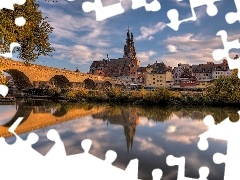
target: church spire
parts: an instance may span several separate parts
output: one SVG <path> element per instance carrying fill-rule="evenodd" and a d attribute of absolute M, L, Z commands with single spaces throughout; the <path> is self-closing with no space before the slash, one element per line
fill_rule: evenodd
<path fill-rule="evenodd" d="M 124 46 L 124 56 L 122 57 L 126 58 L 130 58 L 135 59 L 136 55 L 134 44 L 133 37 L 133 33 L 131 32 L 130 34 L 130 29 L 128 26 L 127 35 L 126 44 Z"/>

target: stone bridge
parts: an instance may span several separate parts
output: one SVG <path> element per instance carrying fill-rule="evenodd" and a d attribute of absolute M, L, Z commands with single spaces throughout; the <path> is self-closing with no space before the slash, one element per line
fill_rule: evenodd
<path fill-rule="evenodd" d="M 5 72 L 11 75 L 17 87 L 22 88 L 29 88 L 34 87 L 34 82 L 41 82 L 39 81 L 47 82 L 60 80 L 61 81 L 65 80 L 69 83 L 79 83 L 83 82 L 87 78 L 91 79 L 95 82 L 100 82 L 109 81 L 112 83 L 114 83 L 112 79 L 108 77 L 99 76 L 80 72 L 78 72 L 62 69 L 33 64 L 31 64 L 27 66 L 22 62 L 8 59 L 0 58 L 0 70 Z"/>

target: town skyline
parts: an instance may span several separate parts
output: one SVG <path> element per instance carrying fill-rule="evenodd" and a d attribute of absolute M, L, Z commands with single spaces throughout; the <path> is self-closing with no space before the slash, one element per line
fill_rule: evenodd
<path fill-rule="evenodd" d="M 37 59 L 35 63 L 41 65 L 64 69 L 74 70 L 78 67 L 81 72 L 88 72 L 92 62 L 104 59 L 113 59 L 122 58 L 128 26 L 133 34 L 136 50 L 136 56 L 140 61 L 140 66 L 145 66 L 157 62 L 164 62 L 167 66 L 176 67 L 179 63 L 186 64 L 203 64 L 209 62 L 220 63 L 212 58 L 212 51 L 219 48 L 224 48 L 220 37 L 216 36 L 217 32 L 222 29 L 226 30 L 228 34 L 228 41 L 232 40 L 239 39 L 240 35 L 237 30 L 239 29 L 239 22 L 229 25 L 224 18 L 227 13 L 236 11 L 234 1 L 220 1 L 215 3 L 219 11 L 216 16 L 210 17 L 206 12 L 206 7 L 203 6 L 196 9 L 197 20 L 182 23 L 176 32 L 165 24 L 170 22 L 167 16 L 167 11 L 174 8 L 178 9 L 181 20 L 191 16 L 191 12 L 189 2 L 184 0 L 180 1 L 169 0 L 168 2 L 160 2 L 162 7 L 158 12 L 147 12 L 144 7 L 133 10 L 131 7 L 131 1 L 122 1 L 125 13 L 109 18 L 103 21 L 96 21 L 96 17 L 94 12 L 87 13 L 82 10 L 82 1 L 70 1 L 49 2 L 45 1 L 39 2 L 43 16 L 48 16 L 51 24 L 54 28 L 53 32 L 50 36 L 50 42 L 56 50 L 53 54 L 53 57 L 46 57 L 42 56 Z M 232 58 L 237 54 L 239 54 L 239 50 L 230 51 Z M 108 0 L 103 0 L 104 5 L 109 5 L 114 3 Z M 15 53 L 14 58 L 17 58 Z"/>

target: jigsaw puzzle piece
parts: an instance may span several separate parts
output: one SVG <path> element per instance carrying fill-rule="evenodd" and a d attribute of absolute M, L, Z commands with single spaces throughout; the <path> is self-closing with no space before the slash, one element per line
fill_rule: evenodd
<path fill-rule="evenodd" d="M 181 23 L 189 21 L 196 21 L 197 19 L 196 14 L 194 8 L 202 6 L 207 5 L 207 10 L 206 10 L 208 15 L 211 16 L 215 16 L 217 14 L 218 10 L 215 4 L 214 3 L 218 1 L 223 1 L 221 0 L 200 0 L 202 1 L 196 0 L 190 0 L 191 9 L 192 15 L 193 16 L 182 20 L 179 20 L 179 13 L 176 9 L 172 9 L 167 12 L 167 15 L 170 21 L 169 25 L 168 23 L 167 25 L 171 28 L 176 31 L 178 30 Z"/>
<path fill-rule="evenodd" d="M 207 137 L 208 139 L 208 134 L 204 133 L 200 135 L 199 134 L 200 139 L 198 143 L 198 148 L 203 151 L 208 149 L 208 144 Z M 214 127 L 216 126 L 215 123 L 214 119 L 212 115 L 206 115 L 208 116 L 204 117 L 203 121 L 206 126 L 208 126 L 209 129 Z"/>
<path fill-rule="evenodd" d="M 126 169 L 124 170 L 118 168 L 112 165 L 112 164 L 115 160 L 117 156 L 116 152 L 112 150 L 107 151 L 105 154 L 105 160 L 100 159 L 88 153 L 92 143 L 92 141 L 88 139 L 84 139 L 81 144 L 84 151 L 84 153 L 67 156 L 66 160 L 69 164 L 73 164 L 77 162 L 85 162 L 83 163 L 79 163 L 79 165 L 75 167 L 72 168 L 72 172 L 70 180 L 71 179 L 75 180 L 74 179 L 78 180 L 80 178 L 77 178 L 79 173 L 79 169 L 81 169 L 81 176 L 84 177 L 88 177 L 88 179 L 95 180 L 95 179 L 118 180 L 126 179 L 127 180 L 137 180 L 138 170 L 138 161 L 137 159 L 131 160 Z M 92 173 L 92 172 L 94 168 L 94 173 Z"/>
<path fill-rule="evenodd" d="M 215 125 L 213 122 L 213 117 L 209 115 L 204 118 L 204 122 L 209 128 L 207 131 L 199 135 L 200 139 L 198 145 L 199 149 L 204 150 L 208 149 L 208 145 L 207 138 L 213 138 L 227 141 L 227 153 L 228 154 L 224 155 L 220 153 L 215 153 L 213 157 L 213 160 L 216 164 L 225 163 L 225 165 L 224 180 L 236 179 L 240 178 L 240 172 L 237 164 L 240 162 L 240 152 L 239 154 L 240 148 L 239 138 L 240 134 L 239 130 L 240 128 L 240 121 L 235 122 L 231 122 L 229 118 L 227 118 L 219 124 Z M 240 115 L 240 111 L 238 111 L 239 117 Z M 222 132 L 227 132 L 225 133 Z"/>
<path fill-rule="evenodd" d="M 238 165 L 240 161 L 240 152 L 239 154 L 240 149 L 240 145 L 239 140 L 238 141 L 237 138 L 229 141 L 228 142 L 227 149 L 227 153 L 226 155 L 219 153 L 215 153 L 213 157 L 213 159 L 214 163 L 218 164 L 225 163 L 224 180 L 237 179 L 239 179 L 240 177 L 240 173 Z"/>
<path fill-rule="evenodd" d="M 55 144 L 53 146 L 48 152 L 45 156 L 48 157 L 52 157 L 59 158 L 65 156 L 67 156 L 64 144 L 61 139 L 58 132 L 54 129 L 52 129 L 48 131 L 47 136 L 48 139 L 55 142 Z"/>
<path fill-rule="evenodd" d="M 239 149 L 240 151 L 239 146 L 237 149 L 234 145 L 234 152 L 228 148 L 227 155 L 226 155 L 219 153 L 215 153 L 213 157 L 213 160 L 215 164 L 218 164 L 225 163 L 224 180 L 237 179 L 240 177 L 240 173 L 239 169 L 238 164 L 240 160 Z"/>
<path fill-rule="evenodd" d="M 221 37 L 223 43 L 224 49 L 220 49 L 214 50 L 212 54 L 213 58 L 217 61 L 221 60 L 225 58 L 228 60 L 229 67 L 230 69 L 234 69 L 237 68 L 238 70 L 238 76 L 240 79 L 240 61 L 237 59 L 231 59 L 229 55 L 229 50 L 232 49 L 240 49 L 240 44 L 238 39 L 228 42 L 227 39 L 228 36 L 226 31 L 224 30 L 220 30 L 216 35 Z"/>
<path fill-rule="evenodd" d="M 206 150 L 208 147 L 208 143 L 207 139 L 210 138 L 212 138 L 224 140 L 229 142 L 233 141 L 238 141 L 238 137 L 240 136 L 239 128 L 240 130 L 240 121 L 236 122 L 235 123 L 231 122 L 229 118 L 227 118 L 219 124 L 216 125 L 214 122 L 214 119 L 210 114 L 203 119 L 204 124 L 207 126 L 208 126 L 208 130 L 205 132 L 199 135 L 200 140 L 199 140 L 198 144 L 198 148 L 201 150 Z M 238 111 L 239 117 L 240 115 L 240 111 Z M 229 133 L 222 133 L 224 132 L 228 131 L 227 132 Z"/>
<path fill-rule="evenodd" d="M 97 21 L 101 21 L 106 19 L 110 17 L 111 17 L 124 13 L 124 10 L 121 4 L 121 0 L 120 1 L 120 2 L 115 4 L 104 7 L 101 0 L 95 0 L 93 4 L 93 2 L 85 2 L 82 4 L 82 8 L 84 12 L 88 12 L 93 11 L 95 10 L 96 14 L 96 19 Z"/>
<path fill-rule="evenodd" d="M 168 166 L 173 166 L 177 165 L 178 167 L 178 173 L 177 180 L 193 180 L 193 178 L 185 177 L 185 157 L 174 157 L 173 155 L 169 155 L 168 157 L 167 155 L 166 162 Z M 204 166 L 200 168 L 199 169 L 199 176 L 198 180 L 207 180 L 207 178 L 209 174 L 209 168 L 205 166 Z"/>
<path fill-rule="evenodd" d="M 14 4 L 21 5 L 22 5 L 27 1 L 25 0 L 11 0 L 3 1 L 4 0 L 0 1 L 0 9 L 4 9 L 3 8 L 7 9 L 14 10 Z"/>
<path fill-rule="evenodd" d="M 141 7 L 145 7 L 145 10 L 148 11 L 159 11 L 161 8 L 161 6 L 159 2 L 157 1 L 159 0 L 154 0 L 150 3 L 149 4 L 145 1 L 147 0 L 132 0 L 132 9 L 137 9 Z"/>
<path fill-rule="evenodd" d="M 154 169 L 152 172 L 152 174 L 153 180 L 160 180 L 162 178 L 163 172 L 161 169 Z"/>
<path fill-rule="evenodd" d="M 12 54 L 14 47 L 20 47 L 20 44 L 16 42 L 14 42 L 10 44 L 10 52 L 8 53 L 0 54 L 0 56 L 2 56 L 6 58 L 12 58 Z"/>
<path fill-rule="evenodd" d="M 236 6 L 237 12 L 230 12 L 226 14 L 225 18 L 227 22 L 227 23 L 232 24 L 236 22 L 237 21 L 239 21 L 240 23 L 240 1 L 238 0 L 234 0 Z"/>
<path fill-rule="evenodd" d="M 14 134 L 16 138 L 16 142 L 12 145 L 7 146 L 9 147 L 13 150 L 11 154 L 13 155 L 11 156 L 19 157 L 20 159 L 22 153 L 23 154 L 27 154 L 28 157 L 31 158 L 34 156 L 41 156 L 41 154 L 36 151 L 32 148 L 32 145 L 36 143 L 39 139 L 38 135 L 34 133 L 30 133 L 28 136 L 26 141 L 22 140 L 15 132 L 15 131 L 17 127 L 21 122 L 24 118 L 23 117 L 19 117 L 10 127 L 8 130 L 10 132 Z M 17 149 L 17 151 L 14 150 Z"/>
<path fill-rule="evenodd" d="M 0 85 L 0 95 L 3 95 L 1 96 L 6 97 L 8 93 L 9 89 L 6 85 Z"/>

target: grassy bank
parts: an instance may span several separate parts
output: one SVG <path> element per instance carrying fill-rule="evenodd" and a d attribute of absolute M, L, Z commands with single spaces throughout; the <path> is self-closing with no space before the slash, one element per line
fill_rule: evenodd
<path fill-rule="evenodd" d="M 233 95 L 228 95 L 232 97 L 225 96 L 224 98 L 218 93 L 212 94 L 208 91 L 201 92 L 195 93 L 197 92 L 189 92 L 187 93 L 171 91 L 167 89 L 161 88 L 157 89 L 154 91 L 148 91 L 143 89 L 139 91 L 123 91 L 117 87 L 112 87 L 105 90 L 89 91 L 86 89 L 75 90 L 71 89 L 65 90 L 64 92 L 53 93 L 52 94 L 54 98 L 57 98 L 59 93 L 59 95 L 63 95 L 67 101 L 74 102 L 100 102 L 117 103 L 121 103 L 140 105 L 150 105 L 173 106 L 240 106 L 240 98 L 236 98 L 232 99 Z"/>

